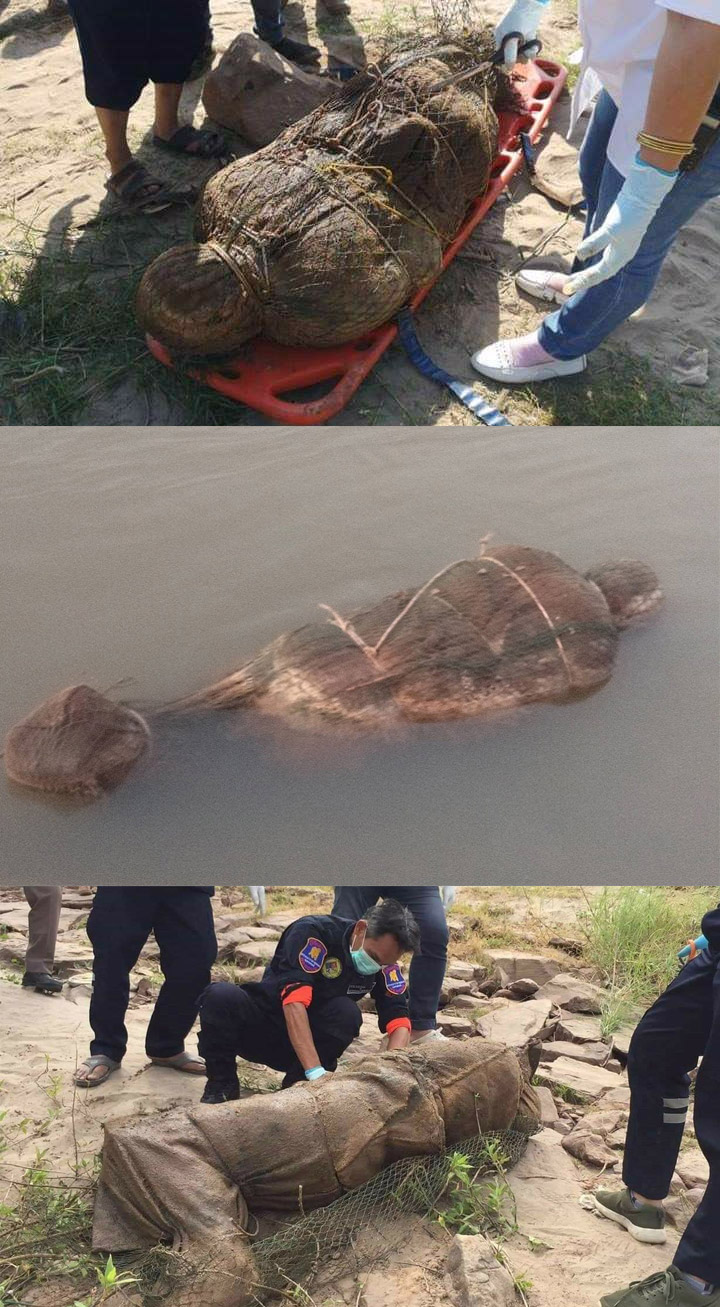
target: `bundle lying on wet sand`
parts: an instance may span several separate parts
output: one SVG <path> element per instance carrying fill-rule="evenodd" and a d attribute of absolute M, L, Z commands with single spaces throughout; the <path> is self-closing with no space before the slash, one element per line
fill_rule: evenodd
<path fill-rule="evenodd" d="M 452 563 L 417 590 L 402 591 L 345 619 L 337 615 L 281 636 L 243 667 L 178 706 L 220 708 L 249 707 L 299 725 L 316 726 L 324 721 L 366 727 L 389 727 L 399 722 L 451 720 L 538 701 L 564 700 L 590 691 L 606 682 L 612 673 L 620 630 L 631 621 L 654 611 L 663 601 L 657 578 L 650 568 L 634 560 L 610 563 L 581 575 L 550 552 L 514 545 L 490 549 L 478 558 Z"/>
<path fill-rule="evenodd" d="M 170 350 L 189 358 L 233 353 L 257 333 L 284 344 L 326 346 L 350 341 L 383 324 L 439 273 L 443 251 L 458 231 L 470 203 L 485 190 L 497 144 L 496 103 L 511 98 L 505 80 L 488 62 L 495 46 L 491 29 L 477 35 L 427 37 L 397 48 L 376 67 L 356 76 L 318 109 L 296 123 L 258 153 L 235 162 L 213 177 L 205 188 L 196 220 L 196 244 L 178 246 L 159 257 L 147 270 L 139 288 L 137 306 L 140 325 Z"/>
<path fill-rule="evenodd" d="M 401 591 L 345 619 L 329 609 L 330 618 L 282 635 L 241 668 L 208 687 L 162 710 L 166 714 L 194 709 L 247 708 L 305 727 L 391 728 L 406 722 L 448 721 L 541 701 L 562 701 L 598 688 L 611 676 L 621 629 L 660 608 L 664 598 L 654 571 L 641 562 L 625 560 L 607 563 L 581 575 L 552 553 L 511 544 L 447 566 L 418 589 Z M 145 719 L 83 685 L 55 694 L 9 732 L 5 747 L 6 771 L 12 780 L 49 792 L 95 795 L 124 779 L 147 748 L 150 732 Z"/>
<path fill-rule="evenodd" d="M 253 1259 L 242 1232 L 248 1228 L 248 1209 L 301 1213 L 325 1205 L 357 1188 L 399 1159 L 434 1155 L 470 1136 L 511 1127 L 531 1133 L 540 1118 L 537 1098 L 514 1052 L 477 1038 L 398 1053 L 372 1055 L 315 1084 L 227 1104 L 178 1110 L 106 1129 L 93 1229 L 93 1247 L 111 1252 L 147 1248 L 160 1241 L 172 1241 L 193 1278 L 172 1293 L 174 1305 L 203 1303 L 207 1307 L 241 1307 L 253 1296 Z"/>

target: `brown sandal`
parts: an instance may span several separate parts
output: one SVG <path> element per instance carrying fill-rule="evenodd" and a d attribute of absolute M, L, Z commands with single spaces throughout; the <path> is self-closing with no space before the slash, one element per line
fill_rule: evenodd
<path fill-rule="evenodd" d="M 165 183 L 154 177 L 137 160 L 131 160 L 125 167 L 108 179 L 105 184 L 107 190 L 128 212 L 148 215 L 161 212 L 178 204 L 185 203 L 192 203 L 196 196 L 196 191 L 177 192 L 170 189 Z"/>

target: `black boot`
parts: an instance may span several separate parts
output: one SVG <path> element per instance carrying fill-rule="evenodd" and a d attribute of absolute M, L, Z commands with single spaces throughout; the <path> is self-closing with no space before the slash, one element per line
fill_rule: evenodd
<path fill-rule="evenodd" d="M 62 991 L 63 987 L 63 983 L 60 979 L 45 972 L 26 972 L 23 977 L 22 982 L 22 987 L 34 989 L 37 992 L 48 994 L 56 994 Z"/>
<path fill-rule="evenodd" d="M 272 48 L 288 61 L 293 62 L 300 66 L 311 66 L 320 62 L 321 54 L 319 49 L 310 45 L 296 41 L 287 37 L 282 37 L 279 41 L 270 43 Z"/>
<path fill-rule="evenodd" d="M 240 1096 L 240 1088 L 238 1078 L 224 1080 L 208 1079 L 200 1103 L 209 1104 L 218 1104 L 238 1100 Z"/>

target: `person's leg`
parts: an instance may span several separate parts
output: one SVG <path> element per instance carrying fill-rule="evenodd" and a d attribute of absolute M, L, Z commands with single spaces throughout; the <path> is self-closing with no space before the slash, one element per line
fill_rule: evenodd
<path fill-rule="evenodd" d="M 651 1243 L 665 1242 L 663 1199 L 667 1196 L 678 1156 L 689 1105 L 689 1072 L 696 1067 L 707 1043 L 712 1024 L 712 996 L 714 965 L 704 954 L 687 965 L 642 1019 L 631 1041 L 628 1060 L 631 1101 L 622 1176 L 627 1188 L 618 1192 L 601 1189 L 593 1196 L 597 1212 L 625 1227 L 637 1241 Z"/>
<path fill-rule="evenodd" d="M 332 908 L 332 914 L 354 922 L 362 919 L 366 911 L 378 902 L 381 892 L 378 888 L 365 886 L 348 886 L 342 887 L 334 886 L 334 900 Z"/>
<path fill-rule="evenodd" d="M 630 262 L 613 277 L 591 289 L 571 297 L 559 311 L 546 318 L 539 331 L 539 344 L 557 360 L 574 359 L 595 349 L 619 326 L 649 299 L 665 259 L 679 232 L 708 200 L 720 196 L 720 137 L 694 170 L 681 174 L 650 225 L 638 252 Z M 623 178 L 607 163 L 592 230 L 596 230 L 603 222 L 623 183 Z"/>
<path fill-rule="evenodd" d="M 111 177 L 121 171 L 132 159 L 127 139 L 127 124 L 130 109 L 137 100 L 148 79 L 143 64 L 145 48 L 143 10 L 140 0 L 127 0 L 120 6 L 112 0 L 69 0 L 69 8 L 76 30 L 82 59 L 86 96 L 95 109 L 104 139 Z"/>
<path fill-rule="evenodd" d="M 94 1035 L 90 1045 L 91 1056 L 102 1055 L 120 1063 L 127 1048 L 127 1033 L 124 1023 L 129 997 L 129 976 L 152 929 L 155 890 L 131 887 L 99 887 L 96 891 L 87 926 L 87 933 L 93 948 L 93 988 L 88 1018 Z"/>
<path fill-rule="evenodd" d="M 184 1051 L 184 1041 L 195 1020 L 200 996 L 210 983 L 212 966 L 217 954 L 211 898 L 196 888 L 157 889 L 156 910 L 153 925 L 156 940 L 160 950 L 160 964 L 165 980 L 158 996 L 146 1035 L 146 1053 L 152 1059 L 171 1059 Z"/>
<path fill-rule="evenodd" d="M 255 29 L 258 36 L 272 46 L 282 39 L 284 30 L 281 0 L 252 0 L 252 5 L 255 22 Z"/>
<path fill-rule="evenodd" d="M 23 887 L 23 893 L 29 905 L 28 924 L 28 941 L 25 960 L 25 973 L 30 976 L 47 975 L 52 973 L 62 901 L 62 889 L 58 885 L 44 887 Z"/>
<path fill-rule="evenodd" d="M 362 1024 L 362 1015 L 357 1004 L 346 995 L 340 995 L 321 1004 L 309 1006 L 308 1015 L 313 1039 L 321 1065 L 328 1071 L 334 1072 L 341 1055 L 359 1034 Z M 298 1081 L 304 1079 L 304 1070 L 288 1040 L 289 1056 L 286 1064 L 282 1069 L 286 1071 L 282 1088 L 287 1088 Z"/>
<path fill-rule="evenodd" d="M 289 1063 L 292 1051 L 286 1030 L 269 1019 L 266 1005 L 259 1002 L 248 987 L 224 982 L 216 982 L 208 986 L 200 997 L 199 1004 L 200 1031 L 197 1048 L 205 1061 L 207 1081 L 203 1102 L 221 1102 L 237 1098 L 239 1094 L 236 1060 L 238 1056 L 245 1060 L 281 1070 Z"/>
<path fill-rule="evenodd" d="M 673 1262 L 684 1274 L 704 1280 L 716 1288 L 720 1287 L 720 1002 L 720 960 L 716 954 L 713 984 L 713 1006 L 712 1027 L 703 1054 L 695 1085 L 694 1124 L 697 1140 L 710 1166 L 709 1178 L 703 1199 L 683 1234 Z"/>
<path fill-rule="evenodd" d="M 148 53 L 147 58 L 148 75 L 155 88 L 155 115 L 153 133 L 156 144 L 170 142 L 183 153 L 200 157 L 221 157 L 222 148 L 228 150 L 218 133 L 193 129 L 189 124 L 181 129 L 178 113 L 183 87 L 208 44 L 210 18 L 207 0 L 155 0 L 148 11 L 147 26 Z M 218 140 L 214 151 L 207 147 L 211 138 Z"/>
<path fill-rule="evenodd" d="M 585 237 L 592 232 L 600 198 L 600 192 L 607 159 L 607 148 L 617 116 L 618 110 L 614 102 L 604 89 L 600 94 L 594 108 L 578 157 L 578 170 L 586 206 Z"/>
<path fill-rule="evenodd" d="M 398 887 L 382 889 L 383 896 L 395 898 L 411 911 L 420 929 L 420 953 L 412 958 L 409 973 L 409 1007 L 413 1034 L 436 1029 L 439 1000 L 446 969 L 449 934 L 445 912 L 438 886 L 417 887 Z"/>

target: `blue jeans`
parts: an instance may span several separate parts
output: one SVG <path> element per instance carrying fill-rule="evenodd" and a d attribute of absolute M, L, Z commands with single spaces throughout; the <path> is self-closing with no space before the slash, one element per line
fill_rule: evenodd
<path fill-rule="evenodd" d="M 413 1030 L 428 1030 L 436 1028 L 436 1016 L 447 963 L 447 951 L 449 935 L 443 904 L 438 887 L 335 887 L 333 914 L 352 920 L 360 920 L 365 912 L 381 898 L 393 898 L 411 911 L 418 924 L 421 940 L 421 952 L 412 959 L 408 977 L 409 991 L 409 1011 Z"/>
<path fill-rule="evenodd" d="M 705 202 L 720 195 L 720 140 L 719 136 L 694 170 L 681 174 L 655 216 L 636 255 L 616 275 L 597 286 L 573 296 L 556 312 L 548 316 L 540 327 L 539 342 L 548 353 L 560 360 L 575 359 L 595 349 L 617 327 L 649 300 L 663 262 L 679 232 Z M 598 100 L 579 155 L 579 171 L 587 206 L 586 236 L 602 225 L 624 182 L 624 178 L 606 158 L 606 150 L 617 114 L 617 106 L 604 90 Z M 585 264 L 575 262 L 573 272 L 598 260 L 599 256 Z"/>

